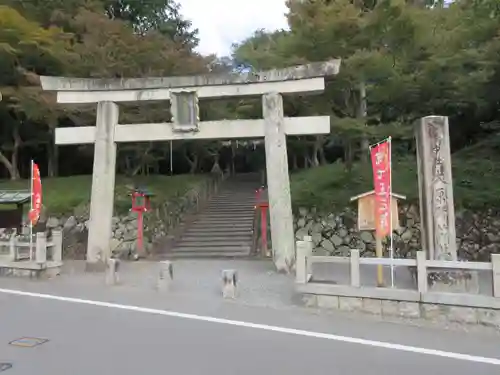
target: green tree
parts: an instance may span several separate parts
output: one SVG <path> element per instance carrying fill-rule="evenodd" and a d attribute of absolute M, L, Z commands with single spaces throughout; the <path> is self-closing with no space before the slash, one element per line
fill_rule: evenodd
<path fill-rule="evenodd" d="M 139 2 L 135 0 L 102 0 L 106 14 L 112 19 L 118 19 L 130 22 L 133 26 L 135 31 L 143 35 L 151 31 L 157 31 L 165 35 L 191 49 L 197 46 L 198 42 L 198 31 L 192 28 L 191 22 L 183 18 L 180 13 L 180 5 L 173 0 L 151 0 Z"/>
<path fill-rule="evenodd" d="M 57 117 L 58 110 L 50 95 L 43 94 L 39 85 L 38 75 L 57 75 L 65 70 L 66 63 L 71 57 L 69 36 L 56 27 L 44 28 L 35 22 L 28 20 L 13 8 L 0 5 L 0 90 L 3 96 L 3 100 L 0 104 L 0 118 L 2 122 L 2 129 L 0 161 L 8 171 L 11 179 L 19 178 L 18 162 L 20 149 L 25 146 L 46 142 L 37 124 Z M 38 137 L 32 136 L 38 133 Z"/>

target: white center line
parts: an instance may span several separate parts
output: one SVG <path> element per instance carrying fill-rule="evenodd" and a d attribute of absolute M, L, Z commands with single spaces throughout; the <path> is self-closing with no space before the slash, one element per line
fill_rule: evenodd
<path fill-rule="evenodd" d="M 0 293 L 66 302 L 71 303 L 89 305 L 157 315 L 173 317 L 208 322 L 262 330 L 328 340 L 400 351 L 466 361 L 500 366 L 500 359 L 465 354 L 411 346 L 385 342 L 317 332 L 248 322 L 199 315 L 128 305 L 60 296 L 0 288 Z"/>

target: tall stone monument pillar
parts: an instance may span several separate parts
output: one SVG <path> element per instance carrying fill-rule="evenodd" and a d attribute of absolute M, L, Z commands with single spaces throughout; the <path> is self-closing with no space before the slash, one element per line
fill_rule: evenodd
<path fill-rule="evenodd" d="M 416 126 L 417 154 L 421 226 L 422 247 L 426 251 L 428 259 L 437 260 L 457 260 L 455 217 L 453 194 L 453 188 L 448 118 L 444 116 L 430 116 L 420 119 Z"/>

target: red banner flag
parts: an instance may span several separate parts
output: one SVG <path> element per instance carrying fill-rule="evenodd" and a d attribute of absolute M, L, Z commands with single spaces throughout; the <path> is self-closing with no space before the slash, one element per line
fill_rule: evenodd
<path fill-rule="evenodd" d="M 38 222 L 40 215 L 42 207 L 42 188 L 40 172 L 37 164 L 33 163 L 32 166 L 32 172 L 31 195 L 31 209 L 29 213 L 29 218 L 33 226 Z"/>
<path fill-rule="evenodd" d="M 373 146 L 370 150 L 373 170 L 375 198 L 375 210 L 376 234 L 378 238 L 383 238 L 390 235 L 391 217 L 391 154 L 390 139 Z"/>

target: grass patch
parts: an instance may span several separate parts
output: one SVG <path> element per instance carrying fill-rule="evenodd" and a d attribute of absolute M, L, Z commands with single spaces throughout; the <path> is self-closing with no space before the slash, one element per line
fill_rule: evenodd
<path fill-rule="evenodd" d="M 301 171 L 291 175 L 291 183 L 292 203 L 294 208 L 303 207 L 315 207 L 323 212 L 340 210 L 347 206 L 351 197 L 373 189 L 373 181 L 371 165 L 356 164 L 351 171 L 346 171 L 344 163 L 336 163 L 328 165 Z M 479 209 L 500 209 L 500 162 L 483 159 L 473 158 L 468 155 L 453 155 L 454 198 L 456 208 Z M 416 159 L 409 158 L 393 161 L 393 192 L 406 195 L 409 202 L 418 202 L 417 169 Z"/>
<path fill-rule="evenodd" d="M 115 187 L 115 213 L 122 213 L 128 211 L 131 206 L 130 189 L 135 185 L 142 186 L 146 188 L 155 195 L 152 199 L 152 207 L 157 203 L 172 199 L 183 194 L 207 178 L 203 175 L 178 175 L 174 176 L 155 175 L 146 177 L 128 178 L 124 176 L 117 176 Z M 43 203 L 49 214 L 54 215 L 67 214 L 73 212 L 75 208 L 87 205 L 90 201 L 92 176 L 88 175 L 77 176 L 53 178 L 42 178 L 43 199 Z M 30 184 L 29 180 L 9 181 L 0 181 L 0 190 L 29 190 Z M 29 210 L 29 202 L 25 208 Z"/>

